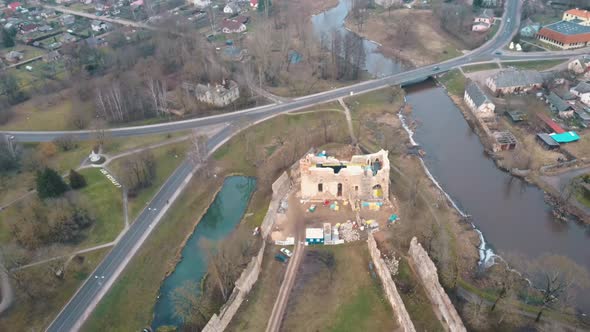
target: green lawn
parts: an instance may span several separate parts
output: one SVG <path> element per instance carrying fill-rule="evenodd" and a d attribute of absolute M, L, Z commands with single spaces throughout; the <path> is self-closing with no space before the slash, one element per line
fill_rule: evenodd
<path fill-rule="evenodd" d="M 95 223 L 89 231 L 88 237 L 85 241 L 85 246 L 106 243 L 114 240 L 123 229 L 124 223 L 122 194 L 121 189 L 114 186 L 99 170 L 100 169 L 89 169 L 81 170 L 80 173 L 86 178 L 87 186 L 79 190 L 79 194 L 87 199 L 90 204 L 96 219 Z"/>
<path fill-rule="evenodd" d="M 0 331 L 43 331 L 49 324 L 102 259 L 111 248 L 105 248 L 81 255 L 83 258 L 82 262 L 76 259 L 72 260 L 65 270 L 65 276 L 63 280 L 58 279 L 50 272 L 48 263 L 26 269 L 21 272 L 22 279 L 33 285 L 30 289 L 36 289 L 35 294 L 44 294 L 37 298 L 31 298 L 25 295 L 19 288 L 15 289 L 16 301 L 9 311 L 0 316 Z"/>
<path fill-rule="evenodd" d="M 7 123 L 0 126 L 1 130 L 57 130 L 74 129 L 69 126 L 68 120 L 72 111 L 73 104 L 70 99 L 65 98 L 49 105 L 39 104 L 34 100 L 30 100 L 13 107 L 14 114 L 11 120 Z M 91 107 L 91 102 L 83 105 L 83 107 Z M 31 73 L 24 71 L 28 75 L 32 75 Z M 19 77 L 21 80 L 25 78 Z"/>
<path fill-rule="evenodd" d="M 137 196 L 129 198 L 128 206 L 130 222 L 134 220 L 145 207 L 148 202 L 152 199 L 155 194 L 172 173 L 180 164 L 185 158 L 188 145 L 187 141 L 168 145 L 151 150 L 156 160 L 156 175 L 151 185 L 144 189 L 140 190 Z M 133 156 L 128 156 L 116 160 L 109 165 L 109 169 L 113 171 L 116 177 L 121 181 L 124 177 L 123 175 L 125 171 L 123 167 L 124 161 L 129 158 L 133 158 Z"/>
<path fill-rule="evenodd" d="M 495 63 L 485 63 L 487 64 L 483 64 L 471 65 L 462 67 L 462 69 L 465 73 L 469 73 L 487 70 L 497 69 L 499 68 L 497 64 Z"/>
<path fill-rule="evenodd" d="M 459 96 L 463 96 L 467 79 L 465 77 L 457 68 L 448 72 L 443 75 L 437 79 L 441 85 L 442 84 L 447 89 L 449 93 Z"/>
<path fill-rule="evenodd" d="M 511 66 L 509 67 L 514 67 L 520 69 L 526 69 L 542 71 L 552 68 L 568 60 L 552 60 L 530 61 L 520 61 L 502 62 L 502 66 L 506 67 Z"/>
<path fill-rule="evenodd" d="M 369 266 L 370 259 L 365 241 L 361 241 L 357 243 L 337 246 L 315 246 L 306 248 L 305 257 L 299 269 L 297 278 L 289 300 L 282 327 L 285 331 L 388 331 L 395 330 L 397 323 L 392 308 L 386 299 L 378 277 L 370 273 Z"/>

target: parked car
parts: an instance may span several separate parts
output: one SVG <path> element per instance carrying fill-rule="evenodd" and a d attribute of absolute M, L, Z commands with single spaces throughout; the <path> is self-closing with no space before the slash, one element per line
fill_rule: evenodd
<path fill-rule="evenodd" d="M 291 257 L 292 256 L 292 252 L 286 248 L 281 248 L 280 251 L 282 253 L 288 257 Z"/>
<path fill-rule="evenodd" d="M 279 253 L 275 255 L 275 259 L 278 261 L 283 263 L 288 261 L 288 257 L 287 257 L 284 255 L 280 253 Z"/>

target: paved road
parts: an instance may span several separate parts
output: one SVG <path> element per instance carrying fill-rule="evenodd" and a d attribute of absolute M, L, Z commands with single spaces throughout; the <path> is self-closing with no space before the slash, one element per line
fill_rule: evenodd
<path fill-rule="evenodd" d="M 509 42 L 518 27 L 520 2 L 516 0 L 508 0 L 504 19 L 496 36 L 481 47 L 461 57 L 438 64 L 419 68 L 414 70 L 326 92 L 299 98 L 280 104 L 266 106 L 232 113 L 197 119 L 154 125 L 109 130 L 111 135 L 121 137 L 159 133 L 190 129 L 203 126 L 224 123 L 254 123 L 282 113 L 304 108 L 317 104 L 354 94 L 370 91 L 389 85 L 397 85 L 422 79 L 430 76 L 435 73 L 443 72 L 469 62 L 481 61 Z M 77 331 L 125 267 L 169 207 L 168 200 L 172 203 L 191 177 L 194 166 L 186 160 L 172 174 L 149 204 L 96 269 L 49 326 L 47 331 Z M 20 142 L 37 141 L 49 141 L 64 134 L 72 134 L 81 139 L 90 139 L 93 131 L 78 131 L 76 132 L 9 132 Z M 234 135 L 238 130 L 237 126 L 226 126 L 223 130 L 211 138 L 208 143 L 210 150 Z M 297 249 L 295 253 L 304 251 Z M 296 261 L 300 254 L 294 257 Z"/>
<path fill-rule="evenodd" d="M 128 230 L 121 238 L 92 274 L 66 305 L 46 330 L 54 332 L 77 331 L 112 284 L 155 226 L 164 209 L 168 208 L 167 200 L 173 201 L 175 195 L 191 175 L 194 168 L 191 162 L 187 160 L 182 163 L 174 172 Z M 211 150 L 225 140 L 236 129 L 232 127 L 226 127 L 208 141 L 208 146 Z"/>
<path fill-rule="evenodd" d="M 509 42 L 517 30 L 519 23 L 520 2 L 516 0 L 509 0 L 506 6 L 505 17 L 500 26 L 498 33 L 489 41 L 479 48 L 460 57 L 437 64 L 422 67 L 412 70 L 320 93 L 293 99 L 279 104 L 275 104 L 224 114 L 202 118 L 151 125 L 110 129 L 109 134 L 115 137 L 123 137 L 180 131 L 209 125 L 232 122 L 249 122 L 256 121 L 283 113 L 305 108 L 355 94 L 371 91 L 390 85 L 401 85 L 406 83 L 418 81 L 468 63 L 488 60 L 494 57 L 495 52 Z M 91 139 L 94 131 L 88 130 L 80 131 L 28 132 L 10 131 L 0 132 L 15 136 L 17 141 L 24 142 L 37 142 L 50 141 L 60 136 L 68 134 L 73 135 L 77 138 L 83 140 Z M 544 56 L 540 54 L 536 58 L 558 57 L 563 55 L 550 55 Z"/>
<path fill-rule="evenodd" d="M 125 26 L 140 28 L 151 30 L 159 30 L 156 27 L 140 22 L 133 21 L 119 18 L 115 18 L 103 16 L 100 16 L 71 9 L 61 6 L 56 6 L 45 4 L 44 3 L 43 7 L 47 8 L 64 13 L 87 18 L 94 20 L 98 20 L 106 22 L 113 23 Z"/>

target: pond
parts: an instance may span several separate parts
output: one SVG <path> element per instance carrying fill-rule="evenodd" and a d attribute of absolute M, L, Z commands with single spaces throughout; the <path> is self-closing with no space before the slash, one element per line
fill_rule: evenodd
<path fill-rule="evenodd" d="M 187 281 L 199 282 L 207 272 L 207 256 L 199 246 L 202 239 L 217 241 L 221 240 L 230 235 L 241 220 L 245 212 L 252 194 L 255 189 L 256 181 L 253 177 L 233 176 L 225 179 L 221 189 L 191 235 L 182 251 L 182 259 L 177 265 L 173 273 L 164 280 L 160 288 L 160 296 L 155 306 L 152 327 L 154 331 L 160 326 L 168 325 L 177 326 L 181 325 L 181 321 L 174 315 L 174 307 L 172 301 L 172 295 L 175 289 L 182 286 Z"/>

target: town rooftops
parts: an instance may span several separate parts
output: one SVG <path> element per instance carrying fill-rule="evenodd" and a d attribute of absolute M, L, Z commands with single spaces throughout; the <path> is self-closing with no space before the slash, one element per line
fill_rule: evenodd
<path fill-rule="evenodd" d="M 547 97 L 548 102 L 559 112 L 563 112 L 568 110 L 572 108 L 572 105 L 569 104 L 553 92 L 551 92 Z"/>
<path fill-rule="evenodd" d="M 555 148 L 559 147 L 559 143 L 556 142 L 549 134 L 543 133 L 538 133 L 537 135 L 538 139 L 542 141 L 544 144 L 550 148 Z"/>
<path fill-rule="evenodd" d="M 540 113 L 536 115 L 550 128 L 556 133 L 563 133 L 566 131 L 554 121 L 546 115 L 541 113 Z"/>
<path fill-rule="evenodd" d="M 571 9 L 564 12 L 565 15 L 567 15 L 584 18 L 584 19 L 589 20 L 590 20 L 590 11 L 578 9 L 579 8 L 574 8 L 576 9 Z"/>
<path fill-rule="evenodd" d="M 570 132 L 566 132 L 558 134 L 554 133 L 555 134 L 550 134 L 551 138 L 553 138 L 556 142 L 561 143 L 565 143 L 574 142 L 579 140 L 579 136 L 576 132 L 572 131 L 568 131 Z"/>
<path fill-rule="evenodd" d="M 548 25 L 542 28 L 538 33 L 540 35 L 544 37 L 549 39 L 556 40 L 565 44 L 570 44 L 582 42 L 586 42 L 590 41 L 590 26 L 586 26 L 569 21 L 560 21 Z"/>
<path fill-rule="evenodd" d="M 572 88 L 572 91 L 575 91 L 581 94 L 588 93 L 590 93 L 590 84 L 586 82 L 580 82 L 579 84 Z"/>
<path fill-rule="evenodd" d="M 497 88 L 515 87 L 522 86 L 528 86 L 543 83 L 543 79 L 542 75 L 538 72 L 533 70 L 525 70 L 507 69 L 499 72 L 492 76 L 492 80 L 494 80 Z"/>
<path fill-rule="evenodd" d="M 490 101 L 488 97 L 484 92 L 477 84 L 472 81 L 468 83 L 466 88 L 466 92 L 471 99 L 474 103 L 476 107 L 478 107 L 485 103 Z"/>

